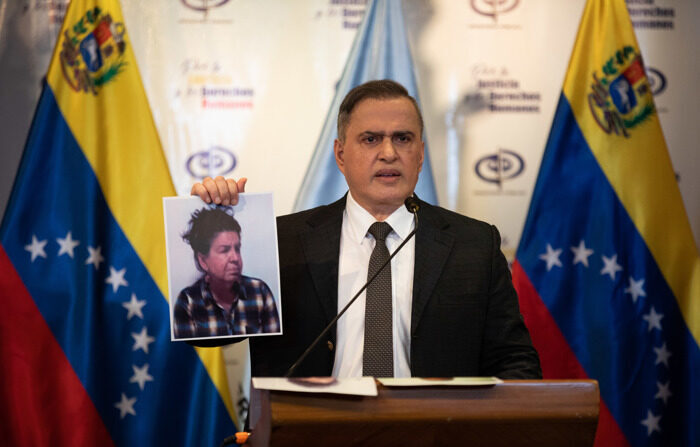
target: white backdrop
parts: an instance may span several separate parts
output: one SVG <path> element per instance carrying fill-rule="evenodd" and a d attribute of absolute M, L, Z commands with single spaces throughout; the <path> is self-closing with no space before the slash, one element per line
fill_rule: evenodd
<path fill-rule="evenodd" d="M 215 2 L 200 0 L 122 0 L 126 23 L 178 194 L 188 194 L 191 184 L 205 174 L 249 177 L 248 192 L 274 191 L 276 214 L 290 213 L 364 10 L 364 0 L 223 0 Z M 585 0 L 459 0 L 404 0 L 404 11 L 411 44 L 440 205 L 496 224 L 503 234 L 503 248 L 510 259 L 516 249 Z M 697 50 L 700 40 L 700 2 L 693 0 L 627 0 L 654 91 L 659 114 L 697 244 L 700 240 L 700 163 L 699 138 L 700 95 L 695 92 L 700 66 Z M 67 2 L 43 0 L 0 0 L 0 122 L 2 167 L 0 205 L 4 207 L 51 51 L 50 41 Z M 245 345 L 227 352 L 235 403 L 246 381 L 241 353 Z"/>
<path fill-rule="evenodd" d="M 249 191 L 273 190 L 277 214 L 290 213 L 364 8 L 362 0 L 308 0 L 303 2 L 230 0 L 203 12 L 190 8 L 204 3 L 193 0 L 183 0 L 175 7 L 160 0 L 147 3 L 124 2 L 125 14 L 137 54 L 144 81 L 178 192 L 187 195 L 191 184 L 206 173 L 250 177 Z M 494 11 L 491 0 L 453 1 L 405 0 L 404 9 L 415 62 L 439 200 L 443 206 L 496 224 L 502 232 L 504 250 L 511 259 L 517 245 L 585 0 L 507 0 Z M 697 81 L 698 63 L 694 50 L 700 38 L 693 25 L 700 19 L 700 4 L 691 0 L 630 0 L 630 7 L 642 48 L 651 78 L 661 90 L 655 98 L 697 241 L 700 235 L 700 181 L 694 173 L 700 168 L 700 156 L 691 149 L 700 136 L 700 130 L 690 122 L 700 111 L 700 101 L 686 92 Z"/>

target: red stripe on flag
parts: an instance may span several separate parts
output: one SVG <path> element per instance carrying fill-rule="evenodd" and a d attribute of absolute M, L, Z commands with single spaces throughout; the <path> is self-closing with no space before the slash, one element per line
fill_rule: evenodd
<path fill-rule="evenodd" d="M 3 299 L 3 311 L 0 317 L 0 360 L 2 367 L 0 378 L 0 438 L 5 445 L 20 446 L 55 445 L 89 445 L 112 446 L 113 442 L 94 405 L 68 361 L 4 250 L 0 244 L 0 295 Z"/>
<path fill-rule="evenodd" d="M 529 331 L 534 345 L 539 355 L 544 379 L 585 379 L 589 378 L 565 339 L 556 322 L 519 263 L 516 259 L 512 266 L 512 273 L 513 283 L 518 294 L 521 312 Z M 600 399 L 600 412 L 595 441 L 595 447 L 620 446 L 629 446 L 628 442 L 604 401 Z"/>

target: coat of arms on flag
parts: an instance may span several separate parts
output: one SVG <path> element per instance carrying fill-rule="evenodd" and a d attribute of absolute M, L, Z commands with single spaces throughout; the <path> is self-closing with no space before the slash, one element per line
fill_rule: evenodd
<path fill-rule="evenodd" d="M 66 81 L 75 91 L 82 91 L 97 94 L 98 89 L 119 74 L 125 64 L 124 53 L 126 49 L 125 30 L 123 22 L 115 22 L 109 13 L 96 6 L 86 11 L 77 21 L 65 27 L 63 33 L 59 38 L 61 49 L 60 54 L 61 68 Z"/>

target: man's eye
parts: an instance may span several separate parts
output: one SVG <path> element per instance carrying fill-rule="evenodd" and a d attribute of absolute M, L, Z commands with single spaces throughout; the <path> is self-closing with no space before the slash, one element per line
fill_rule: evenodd
<path fill-rule="evenodd" d="M 378 140 L 379 139 L 375 136 L 369 136 L 365 137 L 365 142 L 370 143 L 376 143 Z"/>
<path fill-rule="evenodd" d="M 394 138 L 395 141 L 399 143 L 407 143 L 411 142 L 411 137 L 408 135 L 396 135 Z"/>

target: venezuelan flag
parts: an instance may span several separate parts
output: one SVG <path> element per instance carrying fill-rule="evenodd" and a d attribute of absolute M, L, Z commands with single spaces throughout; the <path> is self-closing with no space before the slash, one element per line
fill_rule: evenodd
<path fill-rule="evenodd" d="M 114 0 L 72 0 L 67 11 L 0 232 L 0 293 L 3 311 L 0 315 L 0 421 L 0 438 L 3 444 L 16 446 L 31 445 L 217 445 L 235 430 L 233 409 L 220 350 L 197 351 L 184 343 L 170 343 L 169 314 L 167 302 L 162 197 L 175 194 L 150 112 L 118 1 Z"/>
<path fill-rule="evenodd" d="M 593 378 L 600 382 L 602 408 L 595 445 L 617 445 L 700 446 L 700 260 L 683 205 L 648 84 L 643 63 L 624 0 L 589 0 L 583 15 L 543 159 L 513 271 L 523 313 L 541 358 L 545 378 Z"/>

